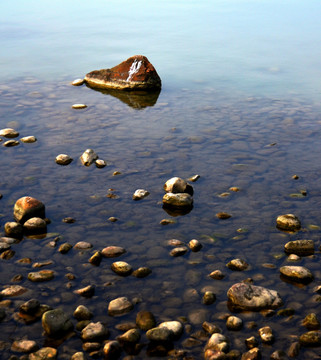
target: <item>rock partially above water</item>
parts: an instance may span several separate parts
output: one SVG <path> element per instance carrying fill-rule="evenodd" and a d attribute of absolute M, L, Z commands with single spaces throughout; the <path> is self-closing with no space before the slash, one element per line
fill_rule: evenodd
<path fill-rule="evenodd" d="M 133 304 L 125 297 L 120 297 L 110 301 L 108 308 L 108 311 L 109 315 L 114 316 L 121 315 L 130 312 L 133 308 Z"/>
<path fill-rule="evenodd" d="M 146 197 L 150 194 L 147 190 L 142 189 L 138 189 L 134 192 L 133 196 L 133 200 L 136 200 L 137 201 L 142 199 Z"/>
<path fill-rule="evenodd" d="M 6 129 L 1 129 L 0 132 L 0 136 L 3 136 L 7 138 L 14 138 L 20 135 L 19 134 L 16 130 L 15 130 L 11 128 L 4 128 Z"/>
<path fill-rule="evenodd" d="M 313 275 L 310 271 L 310 270 L 302 266 L 284 266 L 280 268 L 280 270 L 281 274 L 285 277 L 295 282 L 306 283 L 310 283 L 313 279 Z"/>
<path fill-rule="evenodd" d="M 244 283 L 236 283 L 229 289 L 227 293 L 229 304 L 232 309 L 239 310 L 246 310 L 259 311 L 265 309 L 275 309 L 282 305 L 282 301 L 277 291 L 258 286 L 256 286 Z"/>
<path fill-rule="evenodd" d="M 291 241 L 285 244 L 285 252 L 289 254 L 294 254 L 302 256 L 306 256 L 314 254 L 314 241 L 312 240 L 294 240 L 296 241 Z"/>
<path fill-rule="evenodd" d="M 192 196 L 186 193 L 166 193 L 163 197 L 163 203 L 165 206 L 176 207 L 188 207 L 186 208 L 192 207 L 193 203 L 193 199 Z"/>
<path fill-rule="evenodd" d="M 301 228 L 301 224 L 299 218 L 292 214 L 284 214 L 286 215 L 282 215 L 278 216 L 276 221 L 277 223 L 277 227 L 280 229 L 290 231 L 296 231 L 300 229 Z"/>
<path fill-rule="evenodd" d="M 145 56 L 140 55 L 136 55 L 129 58 L 125 61 L 110 69 L 95 70 L 85 75 L 85 80 L 88 86 L 95 88 L 108 89 L 131 90 L 152 90 L 161 88 L 161 80 L 154 67 Z"/>
<path fill-rule="evenodd" d="M 73 159 L 68 155 L 66 154 L 61 154 L 57 155 L 57 156 L 55 160 L 57 164 L 62 165 L 67 165 L 71 163 Z"/>
<path fill-rule="evenodd" d="M 48 335 L 50 336 L 57 337 L 61 337 L 67 332 L 73 329 L 73 325 L 71 321 L 67 315 L 60 309 L 55 309 L 45 312 L 42 317 L 42 324 L 43 328 Z"/>
<path fill-rule="evenodd" d="M 29 196 L 25 196 L 17 200 L 14 206 L 14 217 L 17 222 L 22 223 L 33 217 L 45 218 L 45 207 L 43 203 L 38 200 L 34 198 Z"/>
<path fill-rule="evenodd" d="M 92 164 L 97 158 L 98 160 L 98 155 L 92 149 L 88 149 L 81 155 L 80 159 L 83 165 L 88 166 Z"/>

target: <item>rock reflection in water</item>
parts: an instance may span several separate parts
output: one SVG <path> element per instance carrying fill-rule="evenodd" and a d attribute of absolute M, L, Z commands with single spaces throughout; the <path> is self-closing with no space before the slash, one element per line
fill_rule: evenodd
<path fill-rule="evenodd" d="M 135 109 L 143 109 L 150 106 L 150 107 L 154 106 L 157 102 L 161 90 L 156 90 L 151 92 L 143 91 L 129 91 L 108 89 L 99 89 L 90 87 L 86 84 L 87 87 L 93 90 L 101 93 L 106 95 L 110 95 L 118 99 L 129 106 Z"/>

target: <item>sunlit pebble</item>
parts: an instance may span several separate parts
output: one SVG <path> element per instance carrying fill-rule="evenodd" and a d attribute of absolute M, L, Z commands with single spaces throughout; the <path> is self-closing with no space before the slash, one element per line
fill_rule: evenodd
<path fill-rule="evenodd" d="M 75 109 L 82 109 L 87 108 L 87 105 L 83 104 L 76 104 L 72 105 L 72 108 Z"/>
<path fill-rule="evenodd" d="M 24 143 L 33 143 L 37 141 L 37 140 L 35 136 L 27 136 L 20 139 L 20 141 Z"/>
<path fill-rule="evenodd" d="M 96 167 L 98 168 L 102 168 L 106 166 L 106 162 L 105 161 L 101 159 L 97 159 L 95 162 Z"/>
<path fill-rule="evenodd" d="M 19 136 L 19 132 L 18 132 L 15 130 L 11 128 L 4 128 L 6 129 L 1 129 L 0 132 L 0 136 L 3 136 L 7 138 L 14 138 L 18 136 Z"/>
<path fill-rule="evenodd" d="M 117 171 L 115 171 L 114 173 L 113 171 L 113 176 L 120 175 L 121 175 L 121 172 Z"/>
<path fill-rule="evenodd" d="M 174 220 L 170 219 L 162 219 L 160 222 L 161 225 L 165 225 L 174 224 L 175 222 Z"/>
<path fill-rule="evenodd" d="M 19 141 L 15 140 L 9 140 L 7 141 L 2 145 L 6 147 L 11 147 L 19 145 Z"/>
<path fill-rule="evenodd" d="M 296 180 L 300 178 L 299 177 L 298 175 L 294 175 L 293 174 L 292 179 Z"/>
<path fill-rule="evenodd" d="M 109 217 L 109 219 L 107 219 L 111 222 L 115 222 L 119 220 L 115 217 Z"/>
<path fill-rule="evenodd" d="M 235 192 L 237 192 L 241 190 L 237 187 L 230 187 L 229 190 Z"/>
<path fill-rule="evenodd" d="M 84 79 L 82 79 L 78 78 L 80 79 L 75 79 L 71 84 L 74 86 L 80 86 L 84 84 Z"/>
<path fill-rule="evenodd" d="M 287 259 L 289 261 L 298 261 L 300 260 L 300 256 L 299 256 L 295 254 L 290 254 Z"/>
<path fill-rule="evenodd" d="M 62 165 L 67 165 L 71 163 L 73 159 L 68 155 L 64 154 L 59 154 L 56 158 L 55 160 L 57 164 Z"/>

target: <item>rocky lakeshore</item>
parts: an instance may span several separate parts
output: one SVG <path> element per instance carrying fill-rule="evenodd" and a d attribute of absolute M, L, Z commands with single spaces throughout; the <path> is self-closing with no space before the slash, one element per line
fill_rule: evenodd
<path fill-rule="evenodd" d="M 320 248 L 321 222 L 318 209 L 318 188 L 315 184 L 316 175 L 300 170 L 287 152 L 289 143 L 297 131 L 308 140 L 301 146 L 307 147 L 312 134 L 299 120 L 303 114 L 312 121 L 318 118 L 308 105 L 249 99 L 233 106 L 224 104 L 191 106 L 196 92 L 186 93 L 171 106 L 166 102 L 144 112 L 125 107 L 115 97 L 106 105 L 79 81 L 75 87 L 64 84 L 36 90 L 33 84 L 23 84 L 30 90 L 25 97 L 17 89 L 0 87 L 1 94 L 20 105 L 7 107 L 0 116 L 27 116 L 27 126 L 9 120 L 0 132 L 3 156 L 7 159 L 0 188 L 2 206 L 0 248 L 0 327 L 3 335 L 0 341 L 0 350 L 5 359 L 143 359 L 147 358 L 192 359 L 318 359 L 321 347 L 320 320 Z M 184 128 L 187 116 L 204 119 L 204 126 Z M 155 140 L 149 124 L 158 127 L 161 120 L 165 121 Z M 265 124 L 272 112 L 276 120 L 271 128 Z M 34 126 L 34 120 L 48 117 L 48 123 Z M 255 118 L 255 124 L 241 120 L 251 116 Z M 232 117 L 231 124 L 225 123 L 226 116 Z M 243 134 L 250 127 L 253 134 Z M 189 111 L 180 114 L 181 106 Z M 284 159 L 289 156 L 286 168 Z"/>

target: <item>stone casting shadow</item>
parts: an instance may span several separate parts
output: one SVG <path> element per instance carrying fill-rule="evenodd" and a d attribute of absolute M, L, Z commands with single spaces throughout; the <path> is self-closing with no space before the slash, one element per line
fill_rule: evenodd
<path fill-rule="evenodd" d="M 150 92 L 145 91 L 141 90 L 133 91 L 120 90 L 110 89 L 105 89 L 93 88 L 86 84 L 87 87 L 95 91 L 97 91 L 105 95 L 110 95 L 117 98 L 124 103 L 132 108 L 140 110 L 150 106 L 150 107 L 154 106 L 157 102 L 161 90 L 157 90 Z"/>

